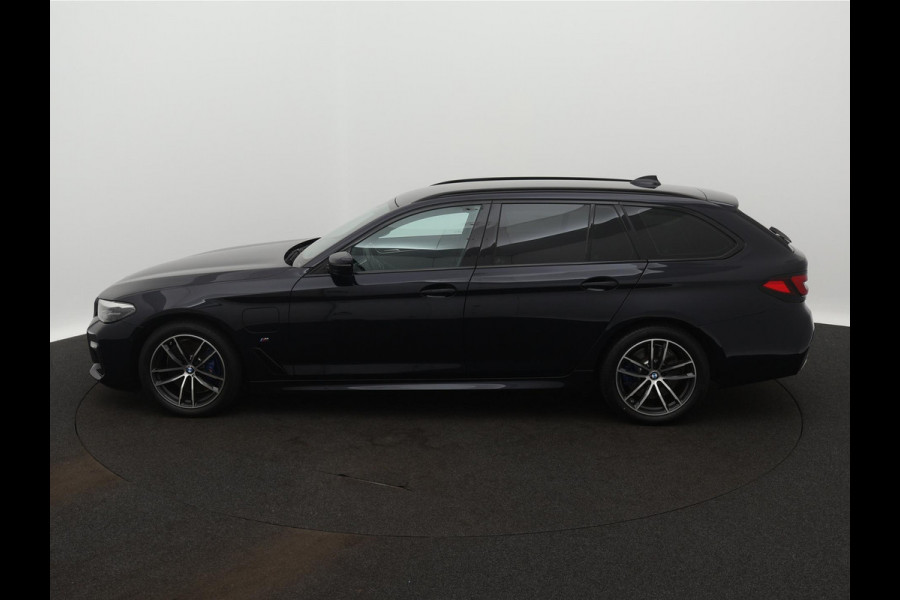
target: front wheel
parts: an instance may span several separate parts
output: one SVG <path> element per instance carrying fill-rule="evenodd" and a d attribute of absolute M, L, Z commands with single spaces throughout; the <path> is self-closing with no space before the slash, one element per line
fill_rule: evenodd
<path fill-rule="evenodd" d="M 241 365 L 236 353 L 227 339 L 216 330 L 202 323 L 177 322 L 162 326 L 150 335 L 143 346 L 139 359 L 139 372 L 143 388 L 147 394 L 169 411 L 184 416 L 205 416 L 216 412 L 232 401 L 238 394 L 241 377 Z"/>
<path fill-rule="evenodd" d="M 635 330 L 625 335 L 612 346 L 603 361 L 600 373 L 602 394 L 609 404 L 625 413 L 630 418 L 647 423 L 662 423 L 678 418 L 697 405 L 705 396 L 709 381 L 709 368 L 706 354 L 694 338 L 678 329 L 662 326 L 652 326 Z"/>

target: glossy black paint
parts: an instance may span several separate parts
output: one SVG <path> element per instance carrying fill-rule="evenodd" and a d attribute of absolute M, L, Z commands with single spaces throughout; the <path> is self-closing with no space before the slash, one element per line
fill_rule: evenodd
<path fill-rule="evenodd" d="M 136 313 L 116 323 L 102 323 L 95 317 L 88 329 L 94 376 L 112 387 L 134 387 L 137 383 L 136 359 L 145 338 L 157 325 L 176 319 L 197 319 L 217 327 L 231 339 L 242 357 L 246 382 L 289 389 L 304 387 L 549 387 L 590 379 L 610 342 L 635 327 L 654 322 L 676 325 L 693 334 L 708 352 L 714 379 L 727 384 L 796 374 L 804 362 L 814 328 L 806 302 L 788 302 L 760 290 L 762 283 L 776 275 L 805 272 L 807 258 L 737 210 L 737 200 L 724 193 L 665 185 L 646 190 L 620 181 L 505 180 L 438 185 L 397 196 L 394 209 L 340 239 L 300 266 L 284 262 L 296 240 L 208 252 L 141 271 L 109 287 L 98 297 L 134 304 Z M 551 265 L 493 265 L 488 259 L 496 239 L 497 207 L 508 201 L 572 202 L 618 206 L 666 204 L 708 220 L 737 240 L 732 253 L 710 260 L 587 262 Z M 454 204 L 480 205 L 482 209 L 459 267 L 422 270 L 348 273 L 346 268 L 329 268 L 329 256 L 345 250 L 380 227 L 415 212 Z"/>
<path fill-rule="evenodd" d="M 312 275 L 299 280 L 291 296 L 291 308 L 287 326 L 290 337 L 300 343 L 293 344 L 284 358 L 294 376 L 306 379 L 416 377 L 458 377 L 464 374 L 463 332 L 461 326 L 466 298 L 466 287 L 474 269 L 470 267 L 422 272 L 357 273 L 347 285 L 338 285 L 333 277 L 327 274 Z"/>

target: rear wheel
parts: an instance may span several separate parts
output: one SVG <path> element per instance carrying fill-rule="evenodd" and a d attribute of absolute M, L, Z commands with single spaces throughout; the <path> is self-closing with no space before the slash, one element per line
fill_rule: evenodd
<path fill-rule="evenodd" d="M 708 359 L 700 344 L 691 336 L 679 329 L 663 326 L 652 326 L 638 329 L 627 334 L 614 344 L 604 359 L 600 373 L 602 393 L 607 402 L 633 419 L 648 423 L 668 422 L 681 416 L 697 405 L 705 396 L 709 381 Z"/>
<path fill-rule="evenodd" d="M 241 366 L 237 354 L 227 339 L 213 328 L 201 323 L 187 322 L 177 322 L 162 326 L 151 334 L 144 344 L 139 360 L 139 369 L 142 385 L 146 393 L 170 412 L 185 416 L 200 416 L 213 414 L 234 400 L 239 391 L 241 376 Z"/>

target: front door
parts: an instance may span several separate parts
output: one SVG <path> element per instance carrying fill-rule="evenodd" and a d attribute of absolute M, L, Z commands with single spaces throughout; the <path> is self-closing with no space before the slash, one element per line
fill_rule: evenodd
<path fill-rule="evenodd" d="M 462 322 L 468 285 L 474 270 L 475 248 L 480 241 L 486 215 L 478 203 L 423 210 L 401 217 L 346 248 L 354 258 L 354 274 L 337 277 L 317 269 L 299 281 L 292 292 L 290 314 L 291 344 L 291 370 L 296 377 L 310 379 L 448 378 L 461 375 L 464 369 Z"/>

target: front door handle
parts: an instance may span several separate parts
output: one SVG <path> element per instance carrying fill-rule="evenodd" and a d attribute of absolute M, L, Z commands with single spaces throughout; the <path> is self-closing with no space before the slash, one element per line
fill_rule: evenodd
<path fill-rule="evenodd" d="M 438 283 L 440 284 L 433 284 L 423 287 L 420 291 L 420 295 L 427 297 L 448 297 L 454 295 L 457 290 L 453 285 Z"/>
<path fill-rule="evenodd" d="M 617 280 L 609 277 L 595 277 L 584 280 L 581 284 L 581 287 L 587 290 L 594 291 L 604 291 L 616 288 L 619 284 Z"/>

